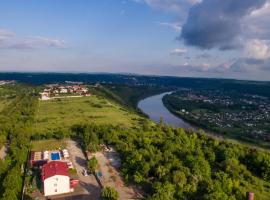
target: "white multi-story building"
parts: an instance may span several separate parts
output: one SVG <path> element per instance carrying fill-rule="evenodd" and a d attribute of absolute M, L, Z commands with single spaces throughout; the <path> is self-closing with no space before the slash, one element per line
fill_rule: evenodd
<path fill-rule="evenodd" d="M 43 190 L 45 196 L 50 196 L 62 194 L 71 192 L 70 183 L 70 178 L 68 172 L 68 167 L 66 163 L 65 162 L 57 161 L 53 161 L 46 164 L 42 167 Z"/>

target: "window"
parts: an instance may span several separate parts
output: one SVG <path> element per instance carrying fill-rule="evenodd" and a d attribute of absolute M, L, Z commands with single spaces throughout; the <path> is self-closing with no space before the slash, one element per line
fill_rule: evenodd
<path fill-rule="evenodd" d="M 57 187 L 57 184 L 55 182 L 54 187 Z"/>
<path fill-rule="evenodd" d="M 55 189 L 55 194 L 57 191 L 57 189 Z"/>

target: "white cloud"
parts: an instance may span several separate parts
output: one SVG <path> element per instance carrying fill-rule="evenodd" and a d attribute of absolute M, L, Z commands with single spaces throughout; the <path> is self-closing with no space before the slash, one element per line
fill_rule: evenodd
<path fill-rule="evenodd" d="M 168 12 L 172 12 L 184 19 L 187 16 L 189 8 L 194 5 L 202 1 L 203 0 L 132 0 L 135 2 L 140 3 L 144 3 L 153 8 L 156 9 L 162 10 Z"/>
<path fill-rule="evenodd" d="M 14 36 L 15 36 L 15 34 L 5 29 L 1 29 L 0 27 L 0 42 L 8 38 L 10 38 Z"/>
<path fill-rule="evenodd" d="M 0 49 L 27 49 L 46 48 L 59 48 L 57 49 L 67 48 L 67 45 L 65 41 L 56 39 L 49 38 L 41 36 L 37 36 L 23 37 L 17 36 L 15 33 L 5 29 L 0 29 Z"/>
<path fill-rule="evenodd" d="M 257 16 L 262 16 L 269 13 L 270 9 L 270 2 L 266 2 L 266 4 L 261 8 L 253 11 L 253 13 L 252 11 L 250 15 L 254 17 Z"/>
<path fill-rule="evenodd" d="M 197 3 L 201 2 L 201 0 L 134 0 L 137 2 L 143 2 L 152 7 L 157 8 L 164 10 L 173 11 L 177 11 L 181 10 L 182 7 L 191 6 Z"/>
<path fill-rule="evenodd" d="M 270 1 L 268 0 L 265 5 L 261 8 L 253 11 L 250 15 L 243 19 L 243 31 L 243 35 L 247 37 L 247 38 L 256 39 L 269 39 L 270 37 L 270 27 L 269 23 L 270 15 Z"/>
<path fill-rule="evenodd" d="M 176 31 L 177 32 L 181 32 L 182 27 L 181 27 L 180 23 L 176 23 L 162 22 L 157 22 L 157 24 L 161 26 L 168 27 Z"/>
<path fill-rule="evenodd" d="M 33 46 L 38 46 L 36 47 L 41 46 L 47 47 L 62 48 L 66 48 L 67 46 L 66 42 L 62 40 L 54 39 L 49 38 L 40 36 L 33 36 L 35 37 L 31 37 L 28 39 L 32 42 Z"/>
<path fill-rule="evenodd" d="M 187 50 L 185 49 L 177 48 L 175 49 L 170 52 L 170 55 L 182 56 L 183 54 L 187 53 Z"/>
<path fill-rule="evenodd" d="M 245 52 L 246 56 L 249 58 L 258 59 L 266 59 L 270 58 L 270 41 L 264 40 L 252 39 L 254 40 L 251 40 L 246 43 Z"/>

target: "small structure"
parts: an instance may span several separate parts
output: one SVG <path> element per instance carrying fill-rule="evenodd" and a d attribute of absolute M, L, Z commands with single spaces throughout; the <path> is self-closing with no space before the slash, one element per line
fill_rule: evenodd
<path fill-rule="evenodd" d="M 63 157 L 66 158 L 64 159 L 69 158 L 69 154 L 67 149 L 63 149 L 62 151 Z"/>
<path fill-rule="evenodd" d="M 41 93 L 40 94 L 40 95 L 41 98 L 39 99 L 44 100 L 50 100 L 50 94 L 47 92 L 43 92 Z"/>
<path fill-rule="evenodd" d="M 66 163 L 65 162 L 57 161 L 53 161 L 44 165 L 42 169 L 42 173 L 43 187 L 44 195 L 47 196 L 57 195 L 71 192 L 70 182 L 70 178 L 68 172 L 68 167 Z"/>
<path fill-rule="evenodd" d="M 43 154 L 43 159 L 45 160 L 49 160 L 49 152 L 48 151 L 44 151 Z"/>
<path fill-rule="evenodd" d="M 30 160 L 29 158 L 30 166 L 33 167 L 41 167 L 48 162 L 48 159 L 45 159 L 44 155 L 45 156 L 43 153 L 43 157 L 41 152 L 32 152 L 34 151 L 30 152 Z"/>
<path fill-rule="evenodd" d="M 60 88 L 60 93 L 64 94 L 68 93 L 68 89 L 66 88 Z"/>

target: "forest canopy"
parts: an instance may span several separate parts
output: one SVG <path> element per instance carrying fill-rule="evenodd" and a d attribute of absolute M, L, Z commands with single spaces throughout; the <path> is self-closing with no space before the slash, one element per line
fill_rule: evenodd
<path fill-rule="evenodd" d="M 127 181 L 141 186 L 149 196 L 149 199 L 161 200 L 180 199 L 203 199 L 207 200 L 220 199 L 245 199 L 247 192 L 255 192 L 257 199 L 266 199 L 269 197 L 270 163 L 270 157 L 268 153 L 260 151 L 239 145 L 215 140 L 204 135 L 200 135 L 192 132 L 187 132 L 182 129 L 176 129 L 166 126 L 158 126 L 146 129 L 128 130 L 123 130 L 119 127 L 105 126 L 100 126 L 92 124 L 73 126 L 72 131 L 75 137 L 79 138 L 83 143 L 84 148 L 87 150 L 89 144 L 93 145 L 102 144 L 114 145 L 117 151 L 121 154 L 122 162 L 121 172 Z"/>

